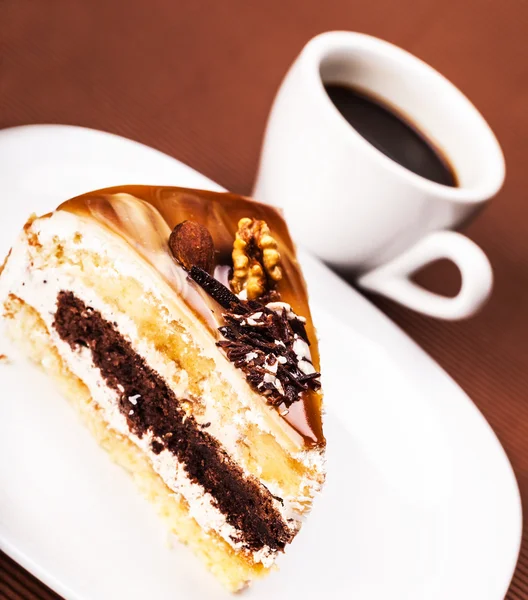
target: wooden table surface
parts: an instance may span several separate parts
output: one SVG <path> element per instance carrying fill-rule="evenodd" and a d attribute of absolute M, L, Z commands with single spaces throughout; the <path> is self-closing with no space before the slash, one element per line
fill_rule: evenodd
<path fill-rule="evenodd" d="M 244 0 L 127 0 L 0 0 L 0 128 L 32 123 L 67 123 L 107 130 L 148 144 L 180 159 L 235 192 L 250 193 L 267 114 L 283 74 L 307 40 L 321 31 L 336 29 L 360 31 L 382 37 L 414 53 L 444 73 L 472 99 L 490 123 L 504 149 L 508 169 L 506 185 L 498 197 L 466 233 L 486 251 L 494 266 L 496 281 L 492 299 L 478 316 L 465 322 L 447 323 L 425 318 L 379 298 L 371 298 L 445 368 L 471 396 L 501 440 L 515 469 L 525 504 L 528 500 L 528 60 L 527 48 L 528 4 L 525 0 L 374 0 L 366 3 L 358 0 L 290 0 L 259 2 Z M 57 597 L 0 553 L 0 598 L 25 599 Z M 428 268 L 419 278 L 433 290 L 448 291 L 457 286 L 457 275 L 449 265 L 441 264 Z M 508 594 L 508 600 L 528 599 L 528 541 L 525 537 L 519 564 Z"/>

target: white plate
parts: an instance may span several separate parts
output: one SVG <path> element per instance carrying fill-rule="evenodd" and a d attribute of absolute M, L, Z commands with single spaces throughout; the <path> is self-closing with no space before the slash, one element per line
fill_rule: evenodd
<path fill-rule="evenodd" d="M 309 520 L 280 564 L 281 570 L 250 590 L 245 597 L 257 600 L 305 600 L 348 597 L 356 600 L 503 599 L 513 572 L 520 545 L 521 512 L 518 488 L 510 465 L 494 433 L 464 392 L 413 342 L 373 306 L 315 259 L 301 252 L 320 336 L 327 404 L 325 425 L 328 442 L 328 480 Z M 63 596 L 75 600 L 158 599 L 204 599 L 229 597 L 188 551 L 177 544 L 170 549 L 163 524 L 138 493 L 129 477 L 109 460 L 43 374 L 27 364 L 0 365 L 0 547 Z M 101 132 L 65 126 L 29 126 L 0 132 L 0 173 L 1 189 L 0 254 L 6 251 L 29 212 L 47 212 L 65 198 L 95 188 L 125 183 L 153 183 L 219 189 L 217 185 L 178 161 L 139 144 Z"/>

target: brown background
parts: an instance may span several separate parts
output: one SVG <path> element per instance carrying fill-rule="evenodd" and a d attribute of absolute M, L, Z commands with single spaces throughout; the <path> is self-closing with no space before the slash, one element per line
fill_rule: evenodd
<path fill-rule="evenodd" d="M 467 233 L 487 251 L 496 271 L 496 287 L 491 301 L 477 317 L 465 322 L 445 323 L 422 317 L 386 301 L 372 299 L 426 349 L 469 393 L 499 436 L 516 470 L 525 505 L 528 500 L 528 201 L 528 58 L 527 54 L 528 4 L 525 0 L 344 0 L 340 1 L 301 0 L 259 1 L 151 0 L 0 0 L 0 128 L 30 123 L 69 123 L 107 130 L 146 143 L 180 159 L 235 192 L 250 193 L 255 172 L 261 138 L 270 104 L 283 74 L 305 42 L 320 31 L 335 29 L 357 30 L 383 37 L 413 52 L 445 74 L 474 100 L 497 134 L 505 152 L 508 170 L 507 183 L 498 198 Z M 4 556 L 0 554 L 0 598 L 55 598 Z M 528 599 L 528 541 L 525 537 L 521 558 L 507 599 Z M 435 289 L 454 290 L 457 275 L 441 264 L 423 273 L 422 280 Z"/>

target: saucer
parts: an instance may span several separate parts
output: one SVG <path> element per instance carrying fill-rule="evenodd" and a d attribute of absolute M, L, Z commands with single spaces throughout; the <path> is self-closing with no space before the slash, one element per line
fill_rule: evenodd
<path fill-rule="evenodd" d="M 300 258 L 311 294 L 311 303 L 321 343 L 323 383 L 326 393 L 325 431 L 328 442 L 328 476 L 326 485 L 302 531 L 279 563 L 280 570 L 247 591 L 244 597 L 253 600 L 310 600 L 345 597 L 361 600 L 451 600 L 472 598 L 499 600 L 504 597 L 517 561 L 522 525 L 519 493 L 511 466 L 493 431 L 465 393 L 434 361 L 382 313 L 315 258 L 301 251 Z M 18 359 L 4 338 L 0 338 L 0 351 L 14 360 L 0 365 L 0 548 L 68 600 L 183 599 L 231 598 L 185 547 L 167 537 L 165 526 L 125 472 L 111 462 L 49 380 L 34 367 Z M 106 133 L 69 126 L 30 126 L 0 131 L 0 173 L 3 209 L 0 225 L 0 254 L 5 255 L 28 214 L 50 211 L 62 200 L 88 190 L 117 184 L 138 183 L 221 189 L 216 184 L 176 160 L 137 143 Z"/>

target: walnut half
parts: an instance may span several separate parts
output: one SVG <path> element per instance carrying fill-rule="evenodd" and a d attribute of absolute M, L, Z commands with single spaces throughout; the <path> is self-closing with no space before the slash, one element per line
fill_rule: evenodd
<path fill-rule="evenodd" d="M 234 292 L 239 295 L 245 293 L 247 299 L 252 300 L 256 299 L 268 292 L 282 277 L 282 270 L 280 264 L 280 255 L 277 242 L 271 235 L 269 227 L 265 221 L 245 217 L 240 219 L 232 251 L 233 269 L 233 276 L 230 283 Z"/>

